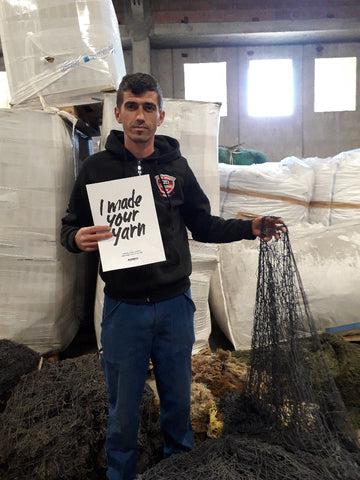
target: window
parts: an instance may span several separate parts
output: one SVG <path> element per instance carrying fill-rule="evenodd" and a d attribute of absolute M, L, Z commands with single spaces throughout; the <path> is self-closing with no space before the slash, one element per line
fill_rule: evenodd
<path fill-rule="evenodd" d="M 5 71 L 0 71 L 0 108 L 9 108 L 9 91 L 8 86 L 7 75 Z"/>
<path fill-rule="evenodd" d="M 314 80 L 314 112 L 356 111 L 356 57 L 344 57 L 342 58 L 316 58 L 314 68 L 315 75 Z"/>
<path fill-rule="evenodd" d="M 262 60 L 250 60 L 248 72 L 248 116 L 259 117 L 291 116 L 293 112 L 293 68 L 292 59 L 266 59 Z"/>
<path fill-rule="evenodd" d="M 190 63 L 184 64 L 185 100 L 192 100 L 214 102 L 221 102 L 220 116 L 227 116 L 227 97 L 226 74 L 226 62 L 212 62 L 208 63 Z"/>

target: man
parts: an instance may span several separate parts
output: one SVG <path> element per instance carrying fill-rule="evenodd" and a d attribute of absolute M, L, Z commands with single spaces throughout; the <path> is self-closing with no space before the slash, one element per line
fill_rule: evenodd
<path fill-rule="evenodd" d="M 269 217 L 246 221 L 237 219 L 225 220 L 211 215 L 209 202 L 185 159 L 181 155 L 178 142 L 172 138 L 154 134 L 164 120 L 161 88 L 155 78 L 147 74 L 135 73 L 124 77 L 119 87 L 115 112 L 116 120 L 123 125 L 123 132 L 113 130 L 108 137 L 104 151 L 92 155 L 85 161 L 74 186 L 67 213 L 62 222 L 61 243 L 71 252 L 97 252 L 99 242 L 112 237 L 113 233 L 109 226 L 94 226 L 85 186 L 89 184 L 149 174 L 166 260 L 148 265 L 104 272 L 100 269 L 100 274 L 105 283 L 101 341 L 103 351 L 101 359 L 107 386 L 110 407 L 106 443 L 108 465 L 107 476 L 109 480 L 132 480 L 136 476 L 137 442 L 140 404 L 150 358 L 152 360 L 160 402 L 160 418 L 165 457 L 192 449 L 194 444 L 190 415 L 191 355 L 194 338 L 193 316 L 195 309 L 190 293 L 191 262 L 187 231 L 187 227 L 196 241 L 220 243 L 255 238 L 260 235 L 261 221 L 265 225 L 266 239 L 278 238 L 280 231 L 285 229 L 283 220 Z M 168 178 L 172 179 L 169 189 Z"/>

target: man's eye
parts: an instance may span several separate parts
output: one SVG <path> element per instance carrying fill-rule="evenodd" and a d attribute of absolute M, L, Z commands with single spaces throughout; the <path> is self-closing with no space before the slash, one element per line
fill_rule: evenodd
<path fill-rule="evenodd" d="M 128 110 L 132 110 L 132 111 L 137 109 L 137 104 L 133 103 L 128 103 L 126 106 Z"/>
<path fill-rule="evenodd" d="M 144 110 L 148 112 L 152 112 L 156 110 L 156 106 L 151 104 L 149 105 L 144 105 Z"/>

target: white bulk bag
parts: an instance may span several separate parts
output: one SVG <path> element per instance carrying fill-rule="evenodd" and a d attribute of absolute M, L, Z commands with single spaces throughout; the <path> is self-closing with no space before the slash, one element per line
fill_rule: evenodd
<path fill-rule="evenodd" d="M 237 165 L 219 164 L 220 194 L 220 214 L 225 218 L 250 218 L 255 215 L 273 215 L 283 217 L 286 223 L 290 225 L 300 221 L 307 221 L 308 209 L 314 181 L 314 174 L 312 168 L 302 161 L 294 157 L 290 157 L 278 162 L 272 162 L 249 165 Z"/>
<path fill-rule="evenodd" d="M 356 222 L 360 220 L 360 149 L 343 152 L 335 156 L 324 159 L 318 158 L 311 158 L 303 160 L 314 169 L 315 177 L 314 189 L 311 200 L 309 214 L 309 221 L 312 223 L 321 223 L 324 225 L 335 225 L 345 222 L 353 221 Z"/>
<path fill-rule="evenodd" d="M 74 180 L 74 161 L 71 135 L 58 115 L 37 111 L 0 109 L 0 136 L 1 152 L 0 175 L 0 280 L 1 287 L 0 306 L 0 337 L 24 344 L 42 354 L 62 350 L 67 347 L 76 334 L 79 322 L 74 316 L 76 290 L 75 285 L 75 262 L 73 256 L 60 245 L 61 219 L 65 211 Z"/>
<path fill-rule="evenodd" d="M 357 289 L 360 284 L 360 222 L 327 227 L 320 224 L 313 225 L 304 223 L 293 225 L 289 230 L 291 245 L 316 328 L 320 332 L 336 327 L 341 331 L 359 324 L 360 297 Z M 251 344 L 254 310 L 256 297 L 257 274 L 259 250 L 259 240 L 237 242 L 220 246 L 220 262 L 216 273 L 212 279 L 210 293 L 210 305 L 215 318 L 220 327 L 236 348 L 249 348 Z"/>
<path fill-rule="evenodd" d="M 27 0 L 22 2 L 10 0 L 1 0 L 0 5 L 0 33 L 5 65 L 8 76 L 10 95 L 10 103 L 14 106 L 41 106 L 38 96 L 42 96 L 47 104 L 53 106 L 67 106 L 99 102 L 99 92 L 110 89 L 116 89 L 125 71 L 125 67 L 118 23 L 111 0 Z"/>

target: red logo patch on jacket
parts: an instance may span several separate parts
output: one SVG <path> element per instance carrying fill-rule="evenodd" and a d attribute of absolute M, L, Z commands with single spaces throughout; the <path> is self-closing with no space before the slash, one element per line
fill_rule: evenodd
<path fill-rule="evenodd" d="M 160 194 L 164 197 L 171 196 L 174 194 L 175 182 L 176 178 L 172 176 L 164 174 L 159 174 L 161 175 L 156 175 L 155 177 Z"/>

